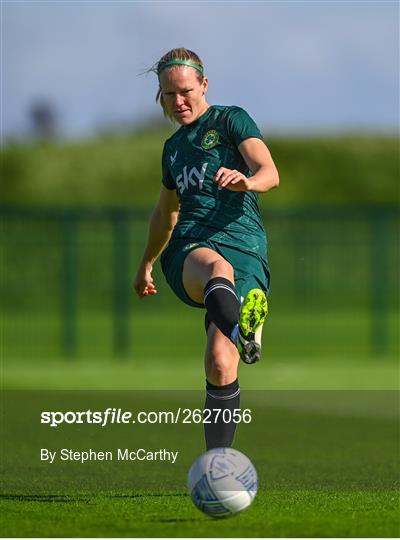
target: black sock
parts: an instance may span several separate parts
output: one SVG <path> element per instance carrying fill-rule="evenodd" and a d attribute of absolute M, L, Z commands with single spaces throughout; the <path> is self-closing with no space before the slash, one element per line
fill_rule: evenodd
<path fill-rule="evenodd" d="M 230 447 L 234 437 L 236 426 L 233 415 L 234 409 L 239 409 L 240 405 L 240 391 L 238 379 L 231 383 L 223 386 L 217 386 L 206 381 L 206 394 L 205 409 L 210 410 L 211 414 L 206 411 L 204 415 L 204 420 L 210 423 L 204 422 L 205 437 L 207 450 L 219 447 Z M 220 409 L 219 413 L 213 411 L 213 409 Z M 218 413 L 217 422 L 214 421 Z M 225 409 L 229 411 L 224 413 Z"/>
<path fill-rule="evenodd" d="M 228 279 L 221 277 L 217 277 L 209 280 L 204 289 L 204 302 L 209 319 L 214 322 L 218 329 L 234 343 L 236 343 L 236 338 L 238 330 L 238 325 L 240 310 L 240 303 L 237 297 L 234 285 Z"/>

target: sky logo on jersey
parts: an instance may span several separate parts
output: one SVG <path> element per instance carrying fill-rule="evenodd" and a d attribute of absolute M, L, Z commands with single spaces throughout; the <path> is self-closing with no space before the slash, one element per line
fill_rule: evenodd
<path fill-rule="evenodd" d="M 208 150 L 214 147 L 219 144 L 219 135 L 217 131 L 215 130 L 209 130 L 204 136 L 201 141 L 201 145 L 204 150 Z"/>
<path fill-rule="evenodd" d="M 184 166 L 182 174 L 178 175 L 176 178 L 176 184 L 180 194 L 184 193 L 184 190 L 189 188 L 189 185 L 198 186 L 200 190 L 202 189 L 206 170 L 208 163 L 204 163 L 202 166 L 200 172 L 196 167 L 192 167 L 188 173 L 187 166 Z"/>

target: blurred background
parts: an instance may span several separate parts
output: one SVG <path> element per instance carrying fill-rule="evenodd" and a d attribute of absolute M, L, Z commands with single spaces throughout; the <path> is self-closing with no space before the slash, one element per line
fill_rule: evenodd
<path fill-rule="evenodd" d="M 269 319 L 264 332 L 264 356 L 260 365 L 241 368 L 241 383 L 248 388 L 393 388 L 398 383 L 398 300 L 399 163 L 398 144 L 399 92 L 398 2 L 304 2 L 271 3 L 229 2 L 97 2 L 2 2 L 2 134 L 1 225 L 2 369 L 6 388 L 202 388 L 204 384 L 202 361 L 204 347 L 203 312 L 181 304 L 168 289 L 157 264 L 155 272 L 158 295 L 140 302 L 133 294 L 131 284 L 146 241 L 148 219 L 160 189 L 162 144 L 177 128 L 165 120 L 155 98 L 158 83 L 153 73 L 138 76 L 170 49 L 182 45 L 197 52 L 204 61 L 210 82 L 208 101 L 212 104 L 238 105 L 246 109 L 258 123 L 280 172 L 281 188 L 261 196 L 261 206 L 269 240 L 272 275 Z"/>

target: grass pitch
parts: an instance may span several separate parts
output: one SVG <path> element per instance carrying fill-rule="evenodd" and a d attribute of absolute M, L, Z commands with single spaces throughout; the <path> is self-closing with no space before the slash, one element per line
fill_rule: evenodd
<path fill-rule="evenodd" d="M 186 492 L 186 475 L 191 463 L 204 449 L 202 426 L 191 432 L 177 431 L 168 426 L 151 426 L 148 439 L 138 434 L 127 443 L 139 447 L 188 447 L 178 465 L 167 467 L 150 465 L 141 475 L 135 463 L 118 464 L 105 475 L 103 471 L 68 466 L 69 480 L 82 479 L 81 486 L 68 486 L 64 475 L 19 454 L 21 449 L 29 453 L 28 439 L 46 447 L 45 437 L 38 427 L 37 415 L 15 432 L 10 447 L 15 459 L 5 470 L 0 498 L 0 534 L 4 537 L 353 537 L 395 537 L 399 535 L 398 401 L 393 398 L 397 383 L 398 367 L 393 358 L 367 358 L 367 339 L 361 347 L 348 348 L 342 333 L 333 333 L 343 349 L 328 357 L 323 345 L 324 335 L 315 351 L 302 351 L 288 349 L 284 339 L 275 337 L 276 343 L 267 342 L 267 354 L 257 366 L 240 366 L 242 406 L 254 408 L 254 420 L 251 425 L 238 427 L 234 446 L 250 457 L 259 473 L 260 488 L 253 505 L 243 513 L 232 518 L 217 521 L 204 515 L 195 508 Z M 49 355 L 49 342 L 38 338 L 38 345 L 45 342 L 47 350 L 33 348 L 29 356 L 21 336 L 25 327 L 8 320 L 9 357 L 2 365 L 3 389 L 22 392 L 13 425 L 32 409 L 26 393 L 33 391 L 53 391 L 54 396 L 63 391 L 112 390 L 117 397 L 125 393 L 135 396 L 140 391 L 148 393 L 148 402 L 140 403 L 144 410 L 166 410 L 156 392 L 174 389 L 176 401 L 168 406 L 180 404 L 181 393 L 190 389 L 197 406 L 202 406 L 204 381 L 202 360 L 204 343 L 199 338 L 200 313 L 196 320 L 181 318 L 186 343 L 175 350 L 170 336 L 177 324 L 174 317 L 156 325 L 166 333 L 145 346 L 138 338 L 128 359 L 108 358 L 111 333 L 96 322 L 92 329 L 88 320 L 82 336 L 82 350 L 76 359 L 64 359 Z M 96 443 L 106 449 L 112 438 L 100 442 L 98 434 L 90 438 L 86 429 L 80 429 L 81 439 L 63 440 L 63 431 L 59 431 L 61 446 L 86 448 Z M 59 403 L 59 410 L 86 410 Z M 315 325 L 303 320 L 300 334 Z M 85 341 L 100 355 L 85 352 Z M 366 321 L 351 317 L 366 331 Z M 275 327 L 270 336 L 283 336 L 283 323 L 281 333 Z M 29 320 L 25 328 L 36 331 L 35 325 Z M 140 336 L 140 328 L 134 327 L 134 335 Z M 107 396 L 103 403 L 114 406 Z M 2 452 L 8 441 L 2 441 Z"/>
<path fill-rule="evenodd" d="M 45 426 L 38 430 L 37 412 L 41 407 L 41 394 L 31 393 L 24 398 L 24 390 L 15 397 L 12 440 L 2 443 L 6 451 L 4 482 L 0 499 L 1 536 L 20 537 L 333 537 L 395 537 L 399 534 L 398 457 L 399 453 L 397 411 L 398 399 L 394 391 L 348 392 L 253 391 L 243 394 L 243 406 L 251 407 L 254 419 L 251 424 L 239 425 L 234 445 L 251 458 L 259 474 L 260 488 L 253 505 L 243 513 L 228 519 L 215 520 L 204 515 L 194 507 L 185 489 L 187 471 L 190 464 L 204 449 L 201 425 L 192 426 L 151 425 L 142 431 L 121 429 L 110 431 L 71 426 L 59 427 L 50 433 Z M 140 465 L 136 462 L 91 465 L 64 464 L 57 469 L 29 457 L 36 446 L 82 448 L 106 449 L 113 444 L 119 446 L 125 443 L 134 447 L 180 449 L 182 456 L 175 464 L 151 463 Z M 62 402 L 58 392 L 45 393 L 44 398 L 51 407 L 51 400 L 60 405 L 60 410 L 85 410 L 83 404 L 90 401 L 96 410 L 106 404 L 128 407 L 133 393 L 141 408 L 165 410 L 166 401 L 171 408 L 191 398 L 191 408 L 200 398 L 200 392 L 173 393 L 169 394 L 151 391 L 141 393 L 116 391 L 94 398 L 92 393 L 65 393 Z"/>
<path fill-rule="evenodd" d="M 320 491 L 306 490 L 284 491 L 264 490 L 259 492 L 252 506 L 243 513 L 228 519 L 214 520 L 200 513 L 192 504 L 189 497 L 183 492 L 160 490 L 156 492 L 141 493 L 75 494 L 51 494 L 39 496 L 24 495 L 4 496 L 1 501 L 1 530 L 3 536 L 56 537 L 80 536 L 85 537 L 222 537 L 388 537 L 398 536 L 398 499 L 393 491 Z"/>

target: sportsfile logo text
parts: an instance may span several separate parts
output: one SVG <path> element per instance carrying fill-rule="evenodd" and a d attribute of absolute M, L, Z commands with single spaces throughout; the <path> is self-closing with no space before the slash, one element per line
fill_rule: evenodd
<path fill-rule="evenodd" d="M 173 411 L 140 411 L 136 413 L 129 411 L 125 411 L 120 408 L 108 408 L 103 411 L 93 411 L 89 409 L 85 411 L 43 411 L 40 416 L 41 424 L 46 424 L 52 427 L 57 427 L 61 424 L 93 424 L 103 427 L 107 425 L 118 424 L 169 424 L 216 423 L 219 421 L 226 423 L 250 423 L 252 420 L 252 411 L 249 409 L 192 409 L 180 407 Z"/>

